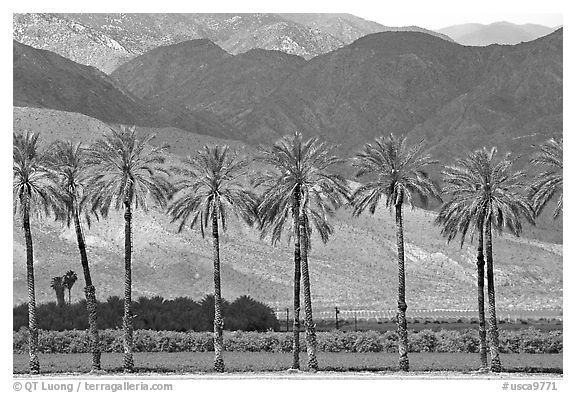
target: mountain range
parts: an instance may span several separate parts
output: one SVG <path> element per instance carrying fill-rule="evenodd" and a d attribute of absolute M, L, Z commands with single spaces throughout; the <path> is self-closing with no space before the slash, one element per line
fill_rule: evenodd
<path fill-rule="evenodd" d="M 348 157 L 362 145 L 385 132 L 404 133 L 412 141 L 426 139 L 428 151 L 444 165 L 471 148 L 495 145 L 520 157 L 519 165 L 526 164 L 536 145 L 553 136 L 562 136 L 563 34 L 562 28 L 544 37 L 518 45 L 464 46 L 447 39 L 418 31 L 387 31 L 374 33 L 371 22 L 345 15 L 235 14 L 228 15 L 196 14 L 195 18 L 172 14 L 117 15 L 103 14 L 43 15 L 15 14 L 14 35 L 13 54 L 14 80 L 14 131 L 40 131 L 45 144 L 56 139 L 92 141 L 116 123 L 137 125 L 140 134 L 156 133 L 155 143 L 168 143 L 171 164 L 208 143 L 225 143 L 251 158 L 258 144 L 269 143 L 294 130 L 338 144 L 341 156 Z M 376 216 L 352 219 L 345 209 L 336 218 L 337 235 L 327 246 L 315 245 L 311 260 L 314 298 L 320 308 L 333 306 L 394 308 L 394 226 L 390 213 L 380 210 Z M 210 291 L 210 245 L 197 232 L 177 234 L 163 213 L 155 211 L 148 215 L 139 214 L 135 241 L 135 295 L 198 296 Z M 501 237 L 496 243 L 497 288 L 503 307 L 561 308 L 562 298 L 562 220 L 553 221 L 547 211 L 536 227 L 527 227 L 523 238 Z M 474 308 L 474 246 L 447 245 L 432 224 L 434 212 L 407 209 L 408 272 L 412 284 L 408 294 L 419 308 Z M 290 305 L 290 249 L 285 243 L 273 249 L 251 229 L 235 222 L 223 239 L 224 297 L 231 298 L 246 292 L 279 308 Z M 49 284 L 50 278 L 78 266 L 73 231 L 51 221 L 33 224 L 40 301 L 52 300 Z M 92 227 L 87 236 L 101 298 L 120 293 L 122 238 L 121 216 L 115 216 Z M 316 46 L 315 56 L 292 54 L 285 48 L 257 48 L 238 44 L 256 38 L 251 33 L 276 26 L 262 37 L 294 23 L 299 27 L 288 32 L 296 43 L 300 32 L 319 31 L 341 42 L 334 48 Z M 25 300 L 24 247 L 19 222 L 14 220 L 14 303 Z M 31 26 L 52 25 L 55 39 L 31 35 Z M 34 48 L 41 38 L 55 52 Z M 350 177 L 351 171 L 343 166 L 342 172 Z M 440 165 L 431 175 L 438 177 Z"/>
<path fill-rule="evenodd" d="M 417 27 L 388 27 L 347 14 L 116 14 L 13 14 L 13 38 L 17 41 L 41 49 L 48 49 L 82 64 L 95 66 L 108 74 L 128 60 L 158 46 L 174 44 L 193 39 L 209 39 L 230 53 L 235 54 L 257 48 L 283 51 L 287 53 L 301 56 L 308 59 L 346 45 L 367 34 L 384 31 L 422 31 L 451 41 L 447 35 Z"/>

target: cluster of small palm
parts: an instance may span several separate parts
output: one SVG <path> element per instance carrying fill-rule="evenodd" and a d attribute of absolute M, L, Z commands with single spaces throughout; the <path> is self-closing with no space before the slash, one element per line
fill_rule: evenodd
<path fill-rule="evenodd" d="M 74 271 L 70 270 L 62 276 L 57 276 L 52 278 L 50 287 L 56 292 L 57 302 L 58 306 L 63 306 L 65 302 L 64 299 L 64 291 L 68 289 L 68 304 L 71 305 L 71 291 L 73 287 L 77 280 L 77 275 Z"/>
<path fill-rule="evenodd" d="M 294 312 L 293 369 L 300 369 L 300 284 L 304 293 L 304 316 L 309 370 L 317 370 L 315 325 L 313 320 L 308 258 L 314 232 L 326 244 L 334 231 L 330 220 L 337 209 L 349 204 L 355 217 L 368 210 L 373 215 L 382 200 L 394 212 L 397 229 L 398 266 L 398 305 L 399 369 L 409 371 L 404 268 L 403 205 L 446 197 L 437 218 L 442 234 L 451 240 L 460 235 L 462 243 L 468 235 L 478 237 L 478 292 L 482 365 L 487 366 L 484 309 L 484 260 L 486 260 L 489 304 L 489 336 L 492 371 L 500 371 L 493 276 L 492 231 L 508 230 L 517 236 L 521 233 L 523 218 L 534 224 L 535 214 L 559 192 L 561 198 L 554 215 L 559 215 L 562 208 L 562 141 L 553 140 L 545 144 L 533 161 L 534 165 L 545 166 L 547 170 L 527 185 L 526 173 L 512 170 L 513 161 L 508 155 L 498 161 L 495 149 L 474 151 L 443 170 L 444 190 L 432 181 L 427 174 L 428 167 L 437 164 L 425 151 L 424 142 L 410 146 L 405 138 L 381 137 L 366 145 L 349 163 L 357 169 L 356 177 L 367 177 L 366 181 L 353 191 L 343 177 L 333 173 L 334 166 L 346 163 L 335 154 L 334 147 L 315 138 L 306 140 L 298 133 L 281 139 L 271 146 L 261 148 L 256 160 L 261 164 L 261 171 L 249 173 L 247 160 L 230 153 L 227 146 L 208 146 L 176 167 L 168 168 L 165 162 L 165 147 L 150 147 L 151 137 L 139 140 L 134 128 L 119 127 L 90 146 L 57 141 L 42 153 L 37 146 L 38 134 L 14 135 L 14 210 L 21 213 L 26 241 L 31 373 L 39 372 L 37 327 L 35 313 L 33 258 L 30 216 L 52 215 L 69 225 L 74 222 L 85 282 L 93 370 L 100 370 L 95 289 L 91 279 L 83 232 L 83 222 L 89 227 L 92 218 L 106 218 L 111 208 L 124 211 L 125 224 L 124 361 L 125 371 L 133 371 L 133 321 L 131 293 L 132 209 L 148 210 L 150 202 L 167 212 L 178 231 L 198 227 L 204 237 L 207 230 L 212 230 L 214 273 L 214 325 L 215 371 L 224 372 L 222 302 L 220 268 L 220 231 L 225 230 L 231 214 L 255 227 L 264 239 L 277 243 L 285 232 L 294 245 Z"/>

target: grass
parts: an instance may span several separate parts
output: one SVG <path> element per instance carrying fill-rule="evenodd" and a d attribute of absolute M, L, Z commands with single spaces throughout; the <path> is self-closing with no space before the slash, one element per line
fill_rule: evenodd
<path fill-rule="evenodd" d="M 177 353 L 135 353 L 134 357 L 136 372 L 187 373 L 203 373 L 212 372 L 213 362 L 213 353 L 175 352 Z M 361 371 L 397 371 L 397 353 L 318 353 L 320 367 L 322 371 L 356 372 Z M 228 352 L 224 354 L 227 372 L 259 372 L 284 371 L 291 367 L 292 353 Z M 448 371 L 471 372 L 480 368 L 478 354 L 462 353 L 410 353 L 410 371 Z M 500 354 L 504 371 L 523 373 L 563 373 L 563 354 Z M 91 354 L 39 354 L 42 373 L 84 373 L 90 371 Z M 107 372 L 121 372 L 122 362 L 122 353 L 103 353 L 102 358 L 102 367 Z M 13 354 L 13 373 L 18 374 L 28 373 L 28 354 Z M 301 368 L 306 371 L 306 354 L 301 354 Z"/>

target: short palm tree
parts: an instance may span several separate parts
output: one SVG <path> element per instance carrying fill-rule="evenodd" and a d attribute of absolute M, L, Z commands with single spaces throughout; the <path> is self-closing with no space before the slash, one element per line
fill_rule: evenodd
<path fill-rule="evenodd" d="M 70 270 L 63 276 L 64 287 L 68 290 L 69 297 L 68 298 L 68 303 L 70 306 L 71 302 L 71 290 L 77 280 L 77 275 L 74 271 Z"/>
<path fill-rule="evenodd" d="M 312 231 L 314 228 L 325 244 L 334 230 L 328 219 L 350 194 L 346 182 L 340 175 L 330 173 L 329 168 L 344 161 L 334 155 L 334 147 L 328 145 L 315 138 L 304 141 L 301 134 L 296 134 L 284 137 L 269 148 L 262 148 L 258 160 L 272 168 L 268 171 L 257 175 L 254 180 L 254 185 L 263 188 L 263 197 L 258 209 L 262 237 L 269 236 L 273 244 L 278 242 L 285 227 L 289 226 L 295 242 L 294 259 L 294 320 L 293 363 L 292 368 L 299 369 L 299 336 L 300 278 L 304 288 L 304 298 L 306 337 L 309 370 L 317 370 L 315 325 L 313 321 L 308 259 L 307 255 L 310 248 Z"/>
<path fill-rule="evenodd" d="M 552 138 L 539 147 L 539 151 L 534 156 L 531 160 L 532 165 L 539 169 L 544 167 L 545 171 L 538 174 L 529 186 L 529 197 L 532 202 L 536 215 L 540 215 L 544 207 L 554 196 L 559 194 L 559 198 L 552 217 L 556 218 L 562 213 L 563 207 L 563 138 L 558 139 Z"/>
<path fill-rule="evenodd" d="M 223 329 L 220 260 L 219 231 L 219 222 L 222 230 L 226 230 L 228 217 L 230 213 L 240 218 L 250 225 L 254 223 L 256 215 L 257 198 L 255 194 L 245 189 L 240 180 L 246 175 L 247 162 L 230 155 L 228 146 L 205 146 L 196 156 L 187 158 L 184 162 L 184 167 L 175 167 L 171 169 L 182 178 L 176 182 L 174 198 L 167 212 L 172 218 L 172 222 L 180 222 L 179 232 L 186 226 L 192 227 L 199 226 L 203 237 L 207 228 L 211 225 L 213 245 L 214 287 L 214 346 L 215 352 L 214 369 L 218 372 L 224 372 L 223 347 Z"/>
<path fill-rule="evenodd" d="M 93 173 L 88 180 L 89 188 L 87 192 L 91 197 L 92 211 L 107 218 L 110 208 L 117 210 L 123 209 L 125 224 L 125 256 L 124 315 L 123 319 L 124 337 L 124 352 L 123 367 L 126 372 L 133 372 L 133 322 L 131 293 L 132 281 L 132 210 L 140 208 L 147 213 L 149 201 L 153 201 L 163 209 L 173 189 L 167 178 L 168 172 L 163 165 L 165 158 L 165 146 L 153 147 L 148 144 L 154 136 L 138 139 L 137 133 L 134 127 L 121 126 L 118 130 L 113 129 L 102 138 L 96 141 L 88 151 L 87 164 L 92 166 Z"/>
<path fill-rule="evenodd" d="M 50 286 L 55 292 L 57 300 L 57 304 L 59 307 L 63 307 L 65 303 L 65 286 L 64 286 L 62 277 L 56 276 L 58 277 L 53 277 L 51 281 Z"/>
<path fill-rule="evenodd" d="M 358 216 L 367 209 L 374 214 L 381 198 L 385 196 L 385 206 L 395 211 L 397 234 L 398 266 L 398 311 L 397 316 L 399 343 L 399 369 L 405 371 L 409 371 L 407 327 L 406 314 L 407 307 L 405 296 L 404 239 L 402 205 L 407 202 L 413 206 L 415 197 L 419 197 L 425 203 L 430 197 L 440 200 L 440 191 L 437 185 L 430 179 L 425 171 L 427 167 L 436 163 L 429 155 L 424 153 L 424 141 L 414 145 L 408 145 L 405 137 L 398 138 L 391 134 L 389 137 L 379 137 L 373 143 L 369 143 L 364 146 L 363 150 L 356 154 L 352 161 L 352 165 L 357 168 L 356 177 L 370 176 L 370 180 L 358 187 L 352 195 L 353 215 Z"/>
<path fill-rule="evenodd" d="M 64 208 L 58 218 L 66 223 L 67 227 L 74 223 L 81 264 L 84 275 L 85 285 L 84 289 L 88 314 L 90 347 L 92 354 L 92 370 L 96 371 L 101 369 L 99 342 L 99 334 L 97 326 L 97 302 L 89 265 L 81 219 L 90 227 L 91 221 L 91 213 L 89 204 L 89 196 L 86 191 L 88 187 L 88 178 L 90 174 L 90 168 L 87 163 L 87 149 L 80 143 L 58 141 L 51 146 L 53 168 L 59 176 L 62 200 Z M 70 303 L 70 291 L 75 281 L 71 279 L 77 276 L 73 271 L 67 279 L 70 283 L 69 294 Z"/>
<path fill-rule="evenodd" d="M 501 371 L 501 363 L 498 350 L 499 342 L 496 313 L 493 265 L 492 230 L 501 233 L 505 228 L 518 237 L 522 230 L 522 219 L 527 219 L 530 223 L 534 224 L 534 214 L 528 199 L 522 194 L 526 175 L 523 171 L 513 171 L 512 167 L 514 163 L 509 154 L 500 160 L 496 158 L 497 148 L 488 149 L 484 148 L 471 153 L 463 159 L 457 159 L 455 165 L 447 166 L 443 172 L 448 185 L 446 190 L 454 197 L 440 213 L 445 223 L 445 233 L 450 237 L 460 232 L 463 238 L 469 230 L 483 234 L 484 250 L 486 265 L 489 317 L 489 325 L 488 329 L 490 353 L 490 369 L 495 372 Z"/>
<path fill-rule="evenodd" d="M 55 175 L 49 168 L 49 161 L 46 154 L 39 149 L 38 144 L 39 134 L 27 132 L 23 134 L 13 134 L 13 213 L 19 212 L 22 219 L 26 248 L 29 324 L 29 341 L 30 373 L 39 373 L 40 366 L 37 354 L 38 346 L 38 331 L 36 319 L 36 310 L 34 276 L 34 263 L 33 242 L 30 223 L 31 217 L 39 218 L 59 209 L 57 179 Z"/>

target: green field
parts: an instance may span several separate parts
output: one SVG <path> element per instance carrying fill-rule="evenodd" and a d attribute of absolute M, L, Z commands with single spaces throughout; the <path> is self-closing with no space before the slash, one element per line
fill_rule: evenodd
<path fill-rule="evenodd" d="M 196 352 L 154 353 L 147 352 L 134 354 L 136 372 L 189 373 L 204 373 L 212 371 L 213 353 L 209 352 L 200 353 Z M 318 353 L 320 371 L 339 371 L 343 372 L 360 371 L 397 371 L 397 353 Z M 224 354 L 227 372 L 257 372 L 284 371 L 290 368 L 292 356 L 290 353 L 232 352 Z M 410 371 L 450 371 L 471 372 L 479 368 L 479 354 L 461 353 L 410 353 Z M 563 373 L 563 354 L 500 354 L 504 371 L 511 372 L 546 373 Z M 43 373 L 81 373 L 90 371 L 91 354 L 40 354 L 41 369 Z M 102 368 L 108 372 L 120 372 L 122 364 L 122 353 L 103 353 L 102 358 Z M 26 373 L 28 369 L 28 354 L 13 354 L 13 370 L 15 374 Z M 302 354 L 301 359 L 302 370 L 306 370 L 306 355 Z"/>

